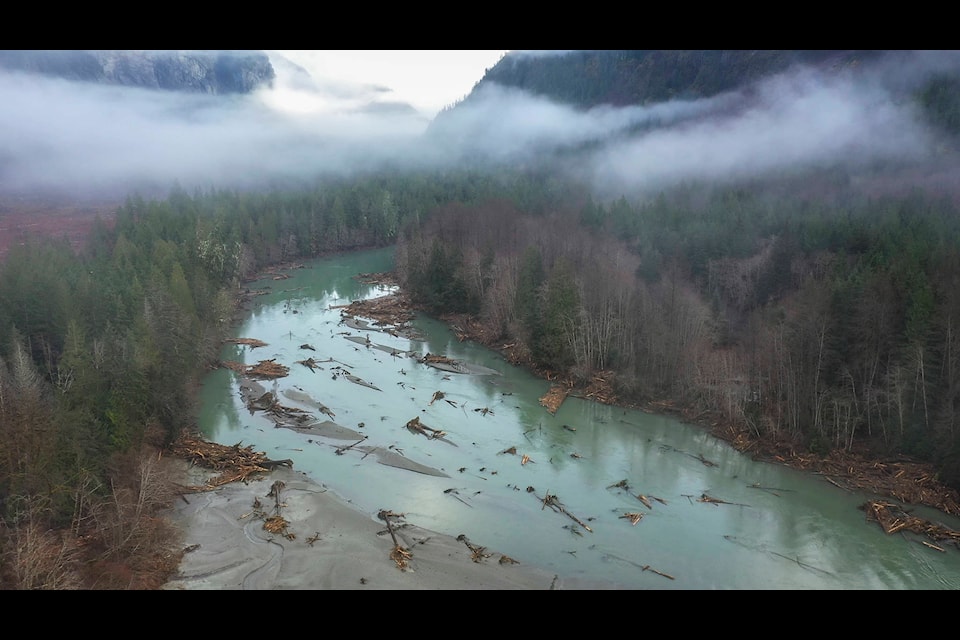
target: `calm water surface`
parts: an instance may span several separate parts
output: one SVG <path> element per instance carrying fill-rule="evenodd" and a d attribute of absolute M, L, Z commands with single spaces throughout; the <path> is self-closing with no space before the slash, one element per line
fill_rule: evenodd
<path fill-rule="evenodd" d="M 360 440 L 327 438 L 278 427 L 261 413 L 247 410 L 237 375 L 225 369 L 208 374 L 203 387 L 201 429 L 215 443 L 251 445 L 274 459 L 292 458 L 294 466 L 374 518 L 381 508 L 404 514 L 406 522 L 454 536 L 462 534 L 495 555 L 486 561 L 495 563 L 502 553 L 524 564 L 541 566 L 562 576 L 609 582 L 635 589 L 954 589 L 960 587 L 960 550 L 949 544 L 942 553 L 924 546 L 912 535 L 887 535 L 858 508 L 871 496 L 843 491 L 817 476 L 751 460 L 699 428 L 670 418 L 568 398 L 554 416 L 538 404 L 550 385 L 475 343 L 459 342 L 446 325 L 421 316 L 414 323 L 420 338 L 414 340 L 345 325 L 338 305 L 390 293 L 386 286 L 362 284 L 354 275 L 392 269 L 392 248 L 321 259 L 289 272 L 289 280 L 265 279 L 251 285 L 272 290 L 254 299 L 256 307 L 236 329 L 235 336 L 263 340 L 267 347 L 226 346 L 221 357 L 251 365 L 270 358 L 291 368 L 288 377 L 259 382 L 283 404 L 365 435 L 361 447 L 342 449 Z M 429 367 L 410 355 L 438 354 L 475 367 L 480 373 L 456 373 Z M 380 463 L 377 451 L 402 456 L 435 471 L 420 473 Z M 446 435 L 433 439 L 405 427 L 413 419 Z M 960 521 L 921 508 L 916 514 L 959 529 Z M 543 507 L 546 494 L 554 496 L 564 511 Z M 321 364 L 312 370 L 296 362 L 311 357 Z"/>

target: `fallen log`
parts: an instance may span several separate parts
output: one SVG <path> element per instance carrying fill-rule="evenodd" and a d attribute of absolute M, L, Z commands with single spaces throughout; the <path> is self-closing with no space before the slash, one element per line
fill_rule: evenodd
<path fill-rule="evenodd" d="M 698 500 L 698 502 L 714 504 L 715 505 L 724 504 L 748 507 L 751 506 L 743 503 L 735 503 L 716 498 L 710 496 L 703 492 Z"/>
<path fill-rule="evenodd" d="M 419 417 L 415 417 L 406 423 L 405 427 L 413 433 L 418 433 L 427 437 L 430 439 L 438 439 L 443 438 L 447 432 L 429 427 L 421 423 Z"/>
<path fill-rule="evenodd" d="M 262 341 L 257 339 L 247 338 L 228 338 L 223 341 L 229 344 L 237 344 L 250 346 L 252 348 L 267 346 L 268 343 Z"/>
<path fill-rule="evenodd" d="M 409 561 L 412 557 L 412 553 L 399 543 L 393 529 L 390 519 L 392 517 L 402 517 L 399 515 L 387 510 L 379 510 L 378 517 L 385 522 L 394 545 L 390 555 L 399 569 L 404 570 L 408 567 Z"/>
<path fill-rule="evenodd" d="M 568 511 L 566 509 L 559 500 L 556 495 L 551 495 L 548 490 L 544 498 L 540 498 L 536 495 L 534 487 L 531 486 L 527 488 L 527 493 L 533 493 L 542 503 L 542 509 L 549 507 L 567 516 L 588 531 L 592 533 L 593 531 L 585 522 Z"/>
<path fill-rule="evenodd" d="M 272 470 L 281 466 L 284 466 L 289 468 L 293 468 L 293 461 L 290 459 L 276 460 L 271 460 L 263 460 L 259 462 L 259 465 L 265 468 L 265 469 Z"/>
<path fill-rule="evenodd" d="M 656 574 L 671 580 L 675 579 L 673 576 L 652 568 L 647 565 L 641 568 L 644 571 L 651 571 Z"/>

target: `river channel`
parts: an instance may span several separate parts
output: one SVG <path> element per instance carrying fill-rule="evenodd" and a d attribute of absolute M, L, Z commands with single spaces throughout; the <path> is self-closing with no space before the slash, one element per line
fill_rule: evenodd
<path fill-rule="evenodd" d="M 259 388 L 325 429 L 281 428 L 262 411 L 250 411 L 243 377 L 228 369 L 213 371 L 203 381 L 200 429 L 215 443 L 251 445 L 273 459 L 284 459 L 374 519 L 381 508 L 404 514 L 407 523 L 454 536 L 465 535 L 472 543 L 563 576 L 614 583 L 630 589 L 866 589 L 960 589 L 960 549 L 949 543 L 939 552 L 911 534 L 888 535 L 859 508 L 873 496 L 842 490 L 818 476 L 752 460 L 700 428 L 672 418 L 568 397 L 553 416 L 539 402 L 551 385 L 477 344 L 459 341 L 447 325 L 421 315 L 414 320 L 415 339 L 343 322 L 342 305 L 391 293 L 384 285 L 362 283 L 357 274 L 392 270 L 392 248 L 317 259 L 285 272 L 285 280 L 268 277 L 249 285 L 270 291 L 253 299 L 255 306 L 235 328 L 235 337 L 262 340 L 266 346 L 224 345 L 222 359 L 252 365 L 268 359 L 290 368 L 287 376 L 258 381 Z M 921 507 L 914 513 L 959 530 L 958 520 Z M 459 365 L 440 369 L 422 361 L 427 354 L 444 356 Z M 312 357 L 313 368 L 298 363 Z"/>

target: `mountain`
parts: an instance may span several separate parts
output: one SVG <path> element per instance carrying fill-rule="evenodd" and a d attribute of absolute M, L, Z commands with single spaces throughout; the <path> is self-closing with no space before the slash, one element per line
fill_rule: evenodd
<path fill-rule="evenodd" d="M 701 101 L 726 94 L 739 93 L 745 105 L 755 94 L 751 88 L 776 76 L 803 70 L 826 77 L 846 76 L 879 82 L 898 100 L 917 100 L 933 124 L 943 127 L 954 135 L 960 133 L 960 51 L 841 50 L 594 50 L 590 51 L 515 51 L 506 55 L 483 76 L 463 100 L 443 110 L 434 121 L 433 128 L 441 128 L 496 87 L 501 90 L 516 90 L 583 111 L 605 108 L 652 106 L 665 103 Z"/>
<path fill-rule="evenodd" d="M 264 85 L 270 86 L 275 78 L 275 72 L 266 53 L 258 51 L 193 50 L 189 51 L 110 50 L 0 50 L 0 69 L 42 74 L 72 80 L 192 93 L 219 94 L 249 93 Z"/>
<path fill-rule="evenodd" d="M 489 161 L 525 166 L 562 164 L 602 185 L 608 196 L 661 188 L 687 180 L 717 181 L 733 175 L 759 177 L 804 167 L 874 170 L 881 166 L 901 172 L 894 182 L 888 174 L 872 185 L 898 184 L 925 161 L 924 174 L 937 170 L 937 183 L 953 183 L 942 170 L 949 158 L 952 173 L 960 152 L 960 51 L 844 50 L 643 50 L 511 52 L 489 69 L 464 99 L 440 112 L 425 133 L 436 146 L 459 151 L 458 160 L 478 164 Z"/>
<path fill-rule="evenodd" d="M 861 62 L 879 57 L 882 52 L 872 51 L 800 50 L 602 50 L 598 51 L 542 52 L 515 52 L 506 56 L 487 72 L 481 82 L 515 87 L 582 108 L 588 108 L 600 105 L 621 106 L 653 103 L 671 100 L 708 98 L 801 64 L 835 68 L 851 67 Z"/>

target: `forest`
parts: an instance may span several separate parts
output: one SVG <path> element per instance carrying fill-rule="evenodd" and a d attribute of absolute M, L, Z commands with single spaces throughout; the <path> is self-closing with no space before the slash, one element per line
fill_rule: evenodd
<path fill-rule="evenodd" d="M 509 343 L 517 361 L 578 388 L 602 377 L 616 402 L 637 406 L 675 406 L 695 415 L 709 412 L 750 434 L 814 456 L 840 450 L 864 452 L 877 459 L 906 458 L 928 463 L 941 483 L 960 490 L 960 232 L 955 189 L 931 189 L 902 178 L 897 166 L 873 166 L 855 174 L 841 167 L 804 168 L 720 185 L 691 181 L 647 195 L 600 196 L 585 184 L 543 163 L 485 169 L 375 172 L 361 177 L 319 179 L 309 188 L 261 190 L 171 188 L 165 199 L 129 195 L 111 221 L 98 221 L 80 250 L 61 237 L 37 236 L 7 251 L 0 271 L 0 589 L 154 589 L 177 569 L 177 534 L 162 516 L 177 486 L 159 462 L 165 449 L 195 426 L 197 382 L 217 362 L 247 280 L 265 267 L 364 248 L 395 246 L 397 279 L 420 308 L 433 316 L 469 318 L 477 338 L 496 349 Z M 940 76 L 914 96 L 949 142 L 960 128 L 960 83 Z M 645 58 L 624 56 L 594 70 L 607 79 Z M 615 82 L 578 89 L 570 82 L 552 89 L 609 97 Z M 561 82 L 541 67 L 545 84 Z"/>
<path fill-rule="evenodd" d="M 833 198 L 782 197 L 799 179 L 788 175 L 777 188 L 685 186 L 643 202 L 594 200 L 586 188 L 534 170 L 528 173 L 376 176 L 360 181 L 331 181 L 308 191 L 257 193 L 172 189 L 165 201 L 129 196 L 111 225 L 99 223 L 79 253 L 57 238 L 40 237 L 10 250 L 0 272 L 0 423 L 5 444 L 0 462 L 1 580 L 5 588 L 148 588 L 171 562 L 171 533 L 157 514 L 172 496 L 155 463 L 156 454 L 194 424 L 194 384 L 216 362 L 245 279 L 266 266 L 366 247 L 397 246 L 397 277 L 421 308 L 432 315 L 467 314 L 492 346 L 510 342 L 524 364 L 583 385 L 599 374 L 610 383 L 618 401 L 639 406 L 658 401 L 715 413 L 761 437 L 771 437 L 812 453 L 865 448 L 878 458 L 901 455 L 931 463 L 947 486 L 960 487 L 958 416 L 960 397 L 960 232 L 955 202 L 918 191 L 869 199 L 839 184 L 836 173 L 806 175 L 798 182 L 832 184 Z"/>

